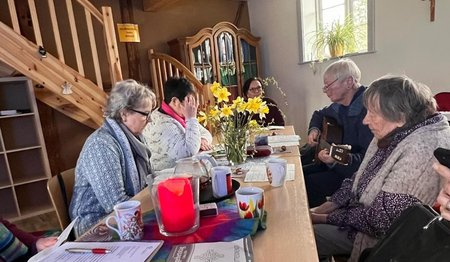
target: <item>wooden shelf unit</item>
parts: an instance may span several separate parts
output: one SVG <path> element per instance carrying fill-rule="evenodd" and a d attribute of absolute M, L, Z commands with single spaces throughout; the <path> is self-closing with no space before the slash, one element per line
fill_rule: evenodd
<path fill-rule="evenodd" d="M 31 80 L 24 77 L 8 77 L 4 78 L 0 78 L 0 112 L 10 110 L 17 110 L 17 113 L 13 113 L 9 115 L 4 115 L 0 114 L 0 197 L 1 201 L 0 210 L 0 216 L 6 219 L 13 221 L 31 217 L 41 214 L 53 211 L 53 209 L 46 187 L 47 180 L 51 177 L 47 154 Z"/>

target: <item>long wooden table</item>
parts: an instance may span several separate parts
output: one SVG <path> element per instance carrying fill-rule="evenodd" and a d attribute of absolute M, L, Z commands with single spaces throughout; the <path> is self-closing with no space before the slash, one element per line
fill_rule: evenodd
<path fill-rule="evenodd" d="M 296 176 L 294 181 L 287 181 L 285 186 L 277 188 L 273 187 L 267 182 L 244 183 L 242 179 L 238 179 L 242 186 L 248 186 L 252 185 L 264 189 L 265 199 L 265 208 L 268 212 L 267 221 L 267 229 L 259 232 L 253 238 L 255 261 L 295 261 L 316 262 L 318 259 L 314 235 L 310 218 L 305 186 L 298 147 L 294 146 L 287 148 L 286 153 L 276 155 L 285 159 L 290 163 L 295 164 Z M 134 197 L 132 198 L 141 201 L 143 213 L 153 209 L 149 190 L 146 188 Z M 287 127 L 283 130 L 276 130 L 276 134 L 294 134 L 293 127 Z"/>

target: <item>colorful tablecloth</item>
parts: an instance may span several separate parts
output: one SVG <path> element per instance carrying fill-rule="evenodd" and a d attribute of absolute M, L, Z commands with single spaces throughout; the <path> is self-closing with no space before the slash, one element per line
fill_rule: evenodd
<path fill-rule="evenodd" d="M 228 199 L 217 203 L 219 215 L 212 217 L 202 217 L 200 220 L 200 226 L 197 231 L 189 235 L 177 237 L 167 237 L 160 234 L 157 223 L 154 210 L 145 213 L 143 217 L 144 223 L 144 235 L 143 240 L 164 240 L 164 244 L 160 250 L 151 261 L 165 261 L 168 256 L 173 245 L 184 243 L 213 242 L 222 241 L 233 241 L 251 234 L 253 235 L 261 226 L 258 219 L 241 219 L 237 211 L 235 199 Z M 118 235 L 104 225 L 99 225 L 90 231 L 78 241 L 105 241 L 118 240 Z"/>

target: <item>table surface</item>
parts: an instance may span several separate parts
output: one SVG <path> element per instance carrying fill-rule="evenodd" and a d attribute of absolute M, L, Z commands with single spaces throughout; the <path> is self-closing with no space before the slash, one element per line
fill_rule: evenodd
<path fill-rule="evenodd" d="M 289 162 L 288 163 L 295 164 L 296 175 L 294 181 L 287 181 L 283 187 L 273 187 L 267 182 L 261 182 L 245 183 L 242 179 L 238 179 L 242 186 L 256 186 L 264 189 L 265 199 L 265 208 L 268 212 L 267 221 L 267 229 L 263 231 L 258 232 L 253 238 L 255 261 L 304 261 L 313 262 L 318 261 L 314 235 L 310 218 L 305 186 L 302 171 L 299 151 L 297 146 L 287 147 L 286 153 L 277 155 L 285 159 Z M 152 205 L 149 190 L 146 188 L 132 198 L 141 201 L 143 213 L 152 210 Z M 278 134 L 294 134 L 294 130 L 292 126 L 288 126 L 283 130 L 267 131 L 271 133 L 275 132 Z"/>

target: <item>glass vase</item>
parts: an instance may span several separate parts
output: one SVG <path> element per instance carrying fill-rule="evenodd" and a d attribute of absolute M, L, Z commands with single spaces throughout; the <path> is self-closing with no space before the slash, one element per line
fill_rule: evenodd
<path fill-rule="evenodd" d="M 236 165 L 245 162 L 247 155 L 246 156 L 247 141 L 248 137 L 246 129 L 233 129 L 228 131 L 223 134 L 223 141 L 226 154 L 227 158 L 231 165 Z"/>

